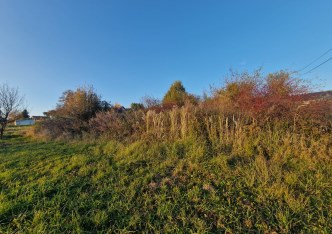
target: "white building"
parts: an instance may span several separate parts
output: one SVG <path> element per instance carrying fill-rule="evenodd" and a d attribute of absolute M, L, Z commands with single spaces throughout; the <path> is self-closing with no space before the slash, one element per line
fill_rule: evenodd
<path fill-rule="evenodd" d="M 15 126 L 26 126 L 33 125 L 35 124 L 35 120 L 31 119 L 24 119 L 22 120 L 16 120 L 15 122 Z"/>

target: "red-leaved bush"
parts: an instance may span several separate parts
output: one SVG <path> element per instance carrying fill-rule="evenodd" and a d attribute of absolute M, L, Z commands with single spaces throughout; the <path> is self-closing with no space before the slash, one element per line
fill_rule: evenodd
<path fill-rule="evenodd" d="M 281 119 L 288 120 L 292 119 L 297 112 L 299 107 L 306 101 L 306 94 L 311 90 L 304 80 L 294 77 L 289 73 L 282 71 L 264 76 L 262 76 L 258 70 L 254 74 L 244 73 L 240 74 L 236 73 L 232 73 L 231 79 L 227 80 L 225 87 L 214 91 L 213 99 L 218 105 L 223 112 L 228 112 L 236 114 L 243 114 L 253 118 L 262 120 L 275 119 Z M 318 109 L 322 108 L 322 112 L 326 111 L 320 101 L 316 100 L 316 104 Z"/>

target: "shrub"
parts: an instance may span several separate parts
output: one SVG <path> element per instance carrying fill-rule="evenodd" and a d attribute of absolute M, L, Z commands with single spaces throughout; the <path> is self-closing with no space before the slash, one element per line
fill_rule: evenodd
<path fill-rule="evenodd" d="M 128 138 L 132 138 L 143 132 L 144 122 L 144 111 L 131 111 L 119 112 L 114 109 L 109 110 L 111 111 L 105 112 L 100 112 L 96 114 L 96 116 L 89 121 L 89 127 L 91 133 L 97 136 L 102 136 L 106 137 L 110 139 L 120 140 L 124 140 Z"/>
<path fill-rule="evenodd" d="M 231 78 L 226 81 L 225 87 L 214 90 L 212 100 L 214 101 L 214 105 L 219 105 L 221 111 L 236 114 L 243 114 L 256 119 L 265 120 L 271 119 L 291 121 L 294 117 L 298 108 L 305 101 L 306 95 L 310 90 L 309 87 L 304 80 L 294 77 L 290 73 L 283 71 L 277 72 L 266 76 L 262 76 L 259 70 L 251 74 L 245 72 L 240 74 L 238 73 L 232 73 Z"/>

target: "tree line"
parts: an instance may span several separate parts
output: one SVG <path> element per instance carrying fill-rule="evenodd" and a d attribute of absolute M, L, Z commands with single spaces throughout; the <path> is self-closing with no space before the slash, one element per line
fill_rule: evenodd
<path fill-rule="evenodd" d="M 85 135 L 94 136 L 101 136 L 119 140 L 127 140 L 147 134 L 148 118 L 153 113 L 168 113 L 175 109 L 184 108 L 188 111 L 210 116 L 215 115 L 244 118 L 263 126 L 268 122 L 282 122 L 286 125 L 294 127 L 300 125 L 319 126 L 326 130 L 331 130 L 331 100 L 311 97 L 312 88 L 309 84 L 287 72 L 281 71 L 263 76 L 259 70 L 252 73 L 245 72 L 241 73 L 232 72 L 222 87 L 212 87 L 209 95 L 201 97 L 187 92 L 181 81 L 174 82 L 161 100 L 148 96 L 144 97 L 140 103 L 132 103 L 130 108 L 125 108 L 118 104 L 113 105 L 98 95 L 92 86 L 85 86 L 63 92 L 59 99 L 55 109 L 45 112 L 48 119 L 40 123 L 35 129 L 36 134 L 52 138 L 81 137 Z M 17 111 L 23 101 L 17 90 L 5 84 L 0 87 L 1 138 L 8 123 L 8 119 L 11 113 Z M 165 121 L 165 126 L 171 121 Z M 27 111 L 23 114 L 28 115 Z"/>

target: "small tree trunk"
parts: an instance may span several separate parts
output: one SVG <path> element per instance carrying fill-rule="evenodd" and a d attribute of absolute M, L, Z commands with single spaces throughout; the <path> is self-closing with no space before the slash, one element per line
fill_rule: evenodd
<path fill-rule="evenodd" d="M 7 123 L 3 122 L 0 124 L 0 139 L 3 139 L 4 132 L 7 125 Z"/>
<path fill-rule="evenodd" d="M 5 127 L 1 126 L 0 133 L 0 138 L 2 141 L 3 138 L 4 128 Z"/>

